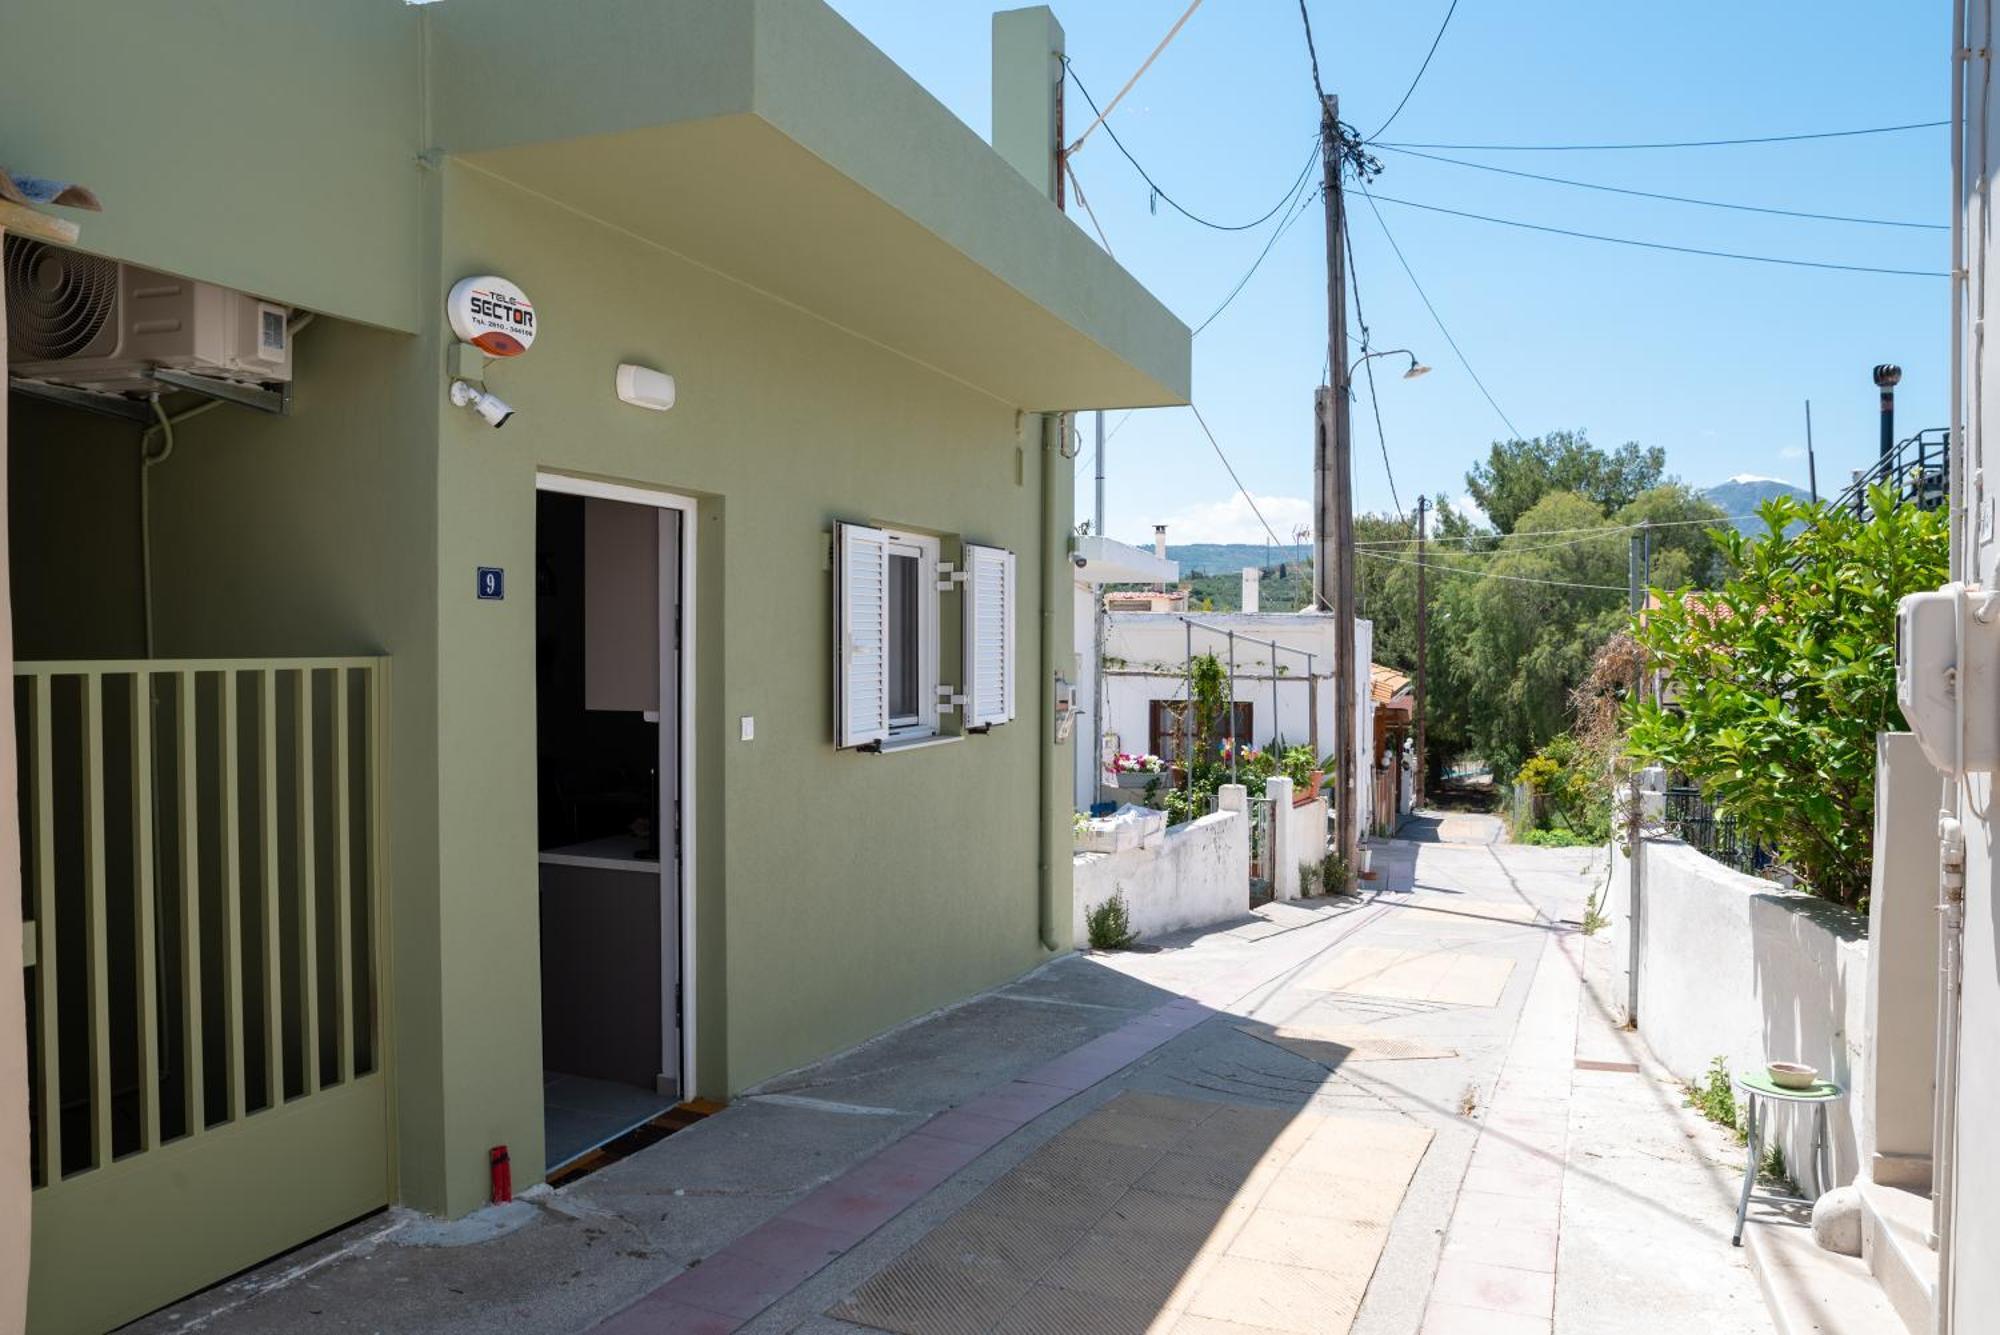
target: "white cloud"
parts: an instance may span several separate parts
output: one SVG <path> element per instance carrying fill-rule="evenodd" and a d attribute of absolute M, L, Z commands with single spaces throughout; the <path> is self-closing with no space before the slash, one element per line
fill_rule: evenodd
<path fill-rule="evenodd" d="M 1263 543 L 1270 540 L 1258 511 L 1282 544 L 1292 543 L 1295 530 L 1312 524 L 1312 505 L 1308 499 L 1282 496 L 1256 496 L 1254 512 L 1249 494 L 1239 491 L 1225 500 L 1192 505 L 1164 518 L 1169 543 Z"/>
<path fill-rule="evenodd" d="M 1798 445 L 1782 447 L 1779 452 L 1780 458 L 1791 459 L 1805 458 L 1807 452 L 1805 447 Z"/>

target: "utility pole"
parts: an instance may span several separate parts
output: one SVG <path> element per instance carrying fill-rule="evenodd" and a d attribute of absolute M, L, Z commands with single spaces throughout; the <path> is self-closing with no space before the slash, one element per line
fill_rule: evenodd
<path fill-rule="evenodd" d="M 1416 594 L 1417 605 L 1414 715 L 1415 758 L 1414 793 L 1415 805 L 1421 809 L 1426 797 L 1427 762 L 1425 744 L 1425 730 L 1427 683 L 1427 632 L 1428 614 L 1426 552 L 1428 496 L 1420 494 L 1417 510 L 1417 547 Z"/>
<path fill-rule="evenodd" d="M 1328 358 L 1331 392 L 1323 389 L 1317 395 L 1315 607 L 1335 615 L 1335 649 L 1332 673 L 1335 696 L 1336 814 L 1336 850 L 1352 873 L 1358 870 L 1357 794 L 1355 720 L 1355 595 L 1349 387 L 1345 311 L 1344 212 L 1341 188 L 1342 146 L 1335 95 L 1322 98 L 1322 157 L 1327 256 Z"/>

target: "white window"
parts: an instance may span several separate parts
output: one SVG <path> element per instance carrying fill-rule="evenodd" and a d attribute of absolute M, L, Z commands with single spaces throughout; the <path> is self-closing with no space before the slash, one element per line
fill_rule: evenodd
<path fill-rule="evenodd" d="M 939 654 L 940 623 L 939 542 L 936 537 L 842 523 L 836 528 L 837 634 L 836 694 L 837 746 L 858 747 L 936 736 L 940 711 Z"/>

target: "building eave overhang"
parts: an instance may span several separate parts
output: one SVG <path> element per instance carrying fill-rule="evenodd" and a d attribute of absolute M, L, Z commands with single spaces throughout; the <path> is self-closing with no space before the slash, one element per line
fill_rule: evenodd
<path fill-rule="evenodd" d="M 997 153 L 819 0 L 733 0 L 732 4 L 619 0 L 619 23 L 581 22 L 572 8 L 528 0 L 489 0 L 485 5 L 438 9 L 433 51 L 439 140 L 444 151 L 478 168 L 715 270 L 1025 410 L 1161 406 L 1188 401 L 1192 338 L 1183 324 Z M 589 77 L 512 85 L 497 98 L 481 70 L 534 68 L 594 71 Z"/>

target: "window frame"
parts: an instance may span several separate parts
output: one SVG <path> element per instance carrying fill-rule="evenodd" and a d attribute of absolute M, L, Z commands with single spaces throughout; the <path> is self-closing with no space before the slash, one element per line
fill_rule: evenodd
<path fill-rule="evenodd" d="M 941 542 L 938 537 L 885 527 L 889 561 L 914 558 L 917 562 L 917 637 L 917 713 L 888 715 L 887 744 L 939 735 L 940 658 L 942 608 L 938 572 L 941 559 Z M 893 678 L 894 664 L 900 656 L 901 645 L 897 638 L 893 605 L 889 619 L 889 641 L 885 647 L 885 687 Z"/>

